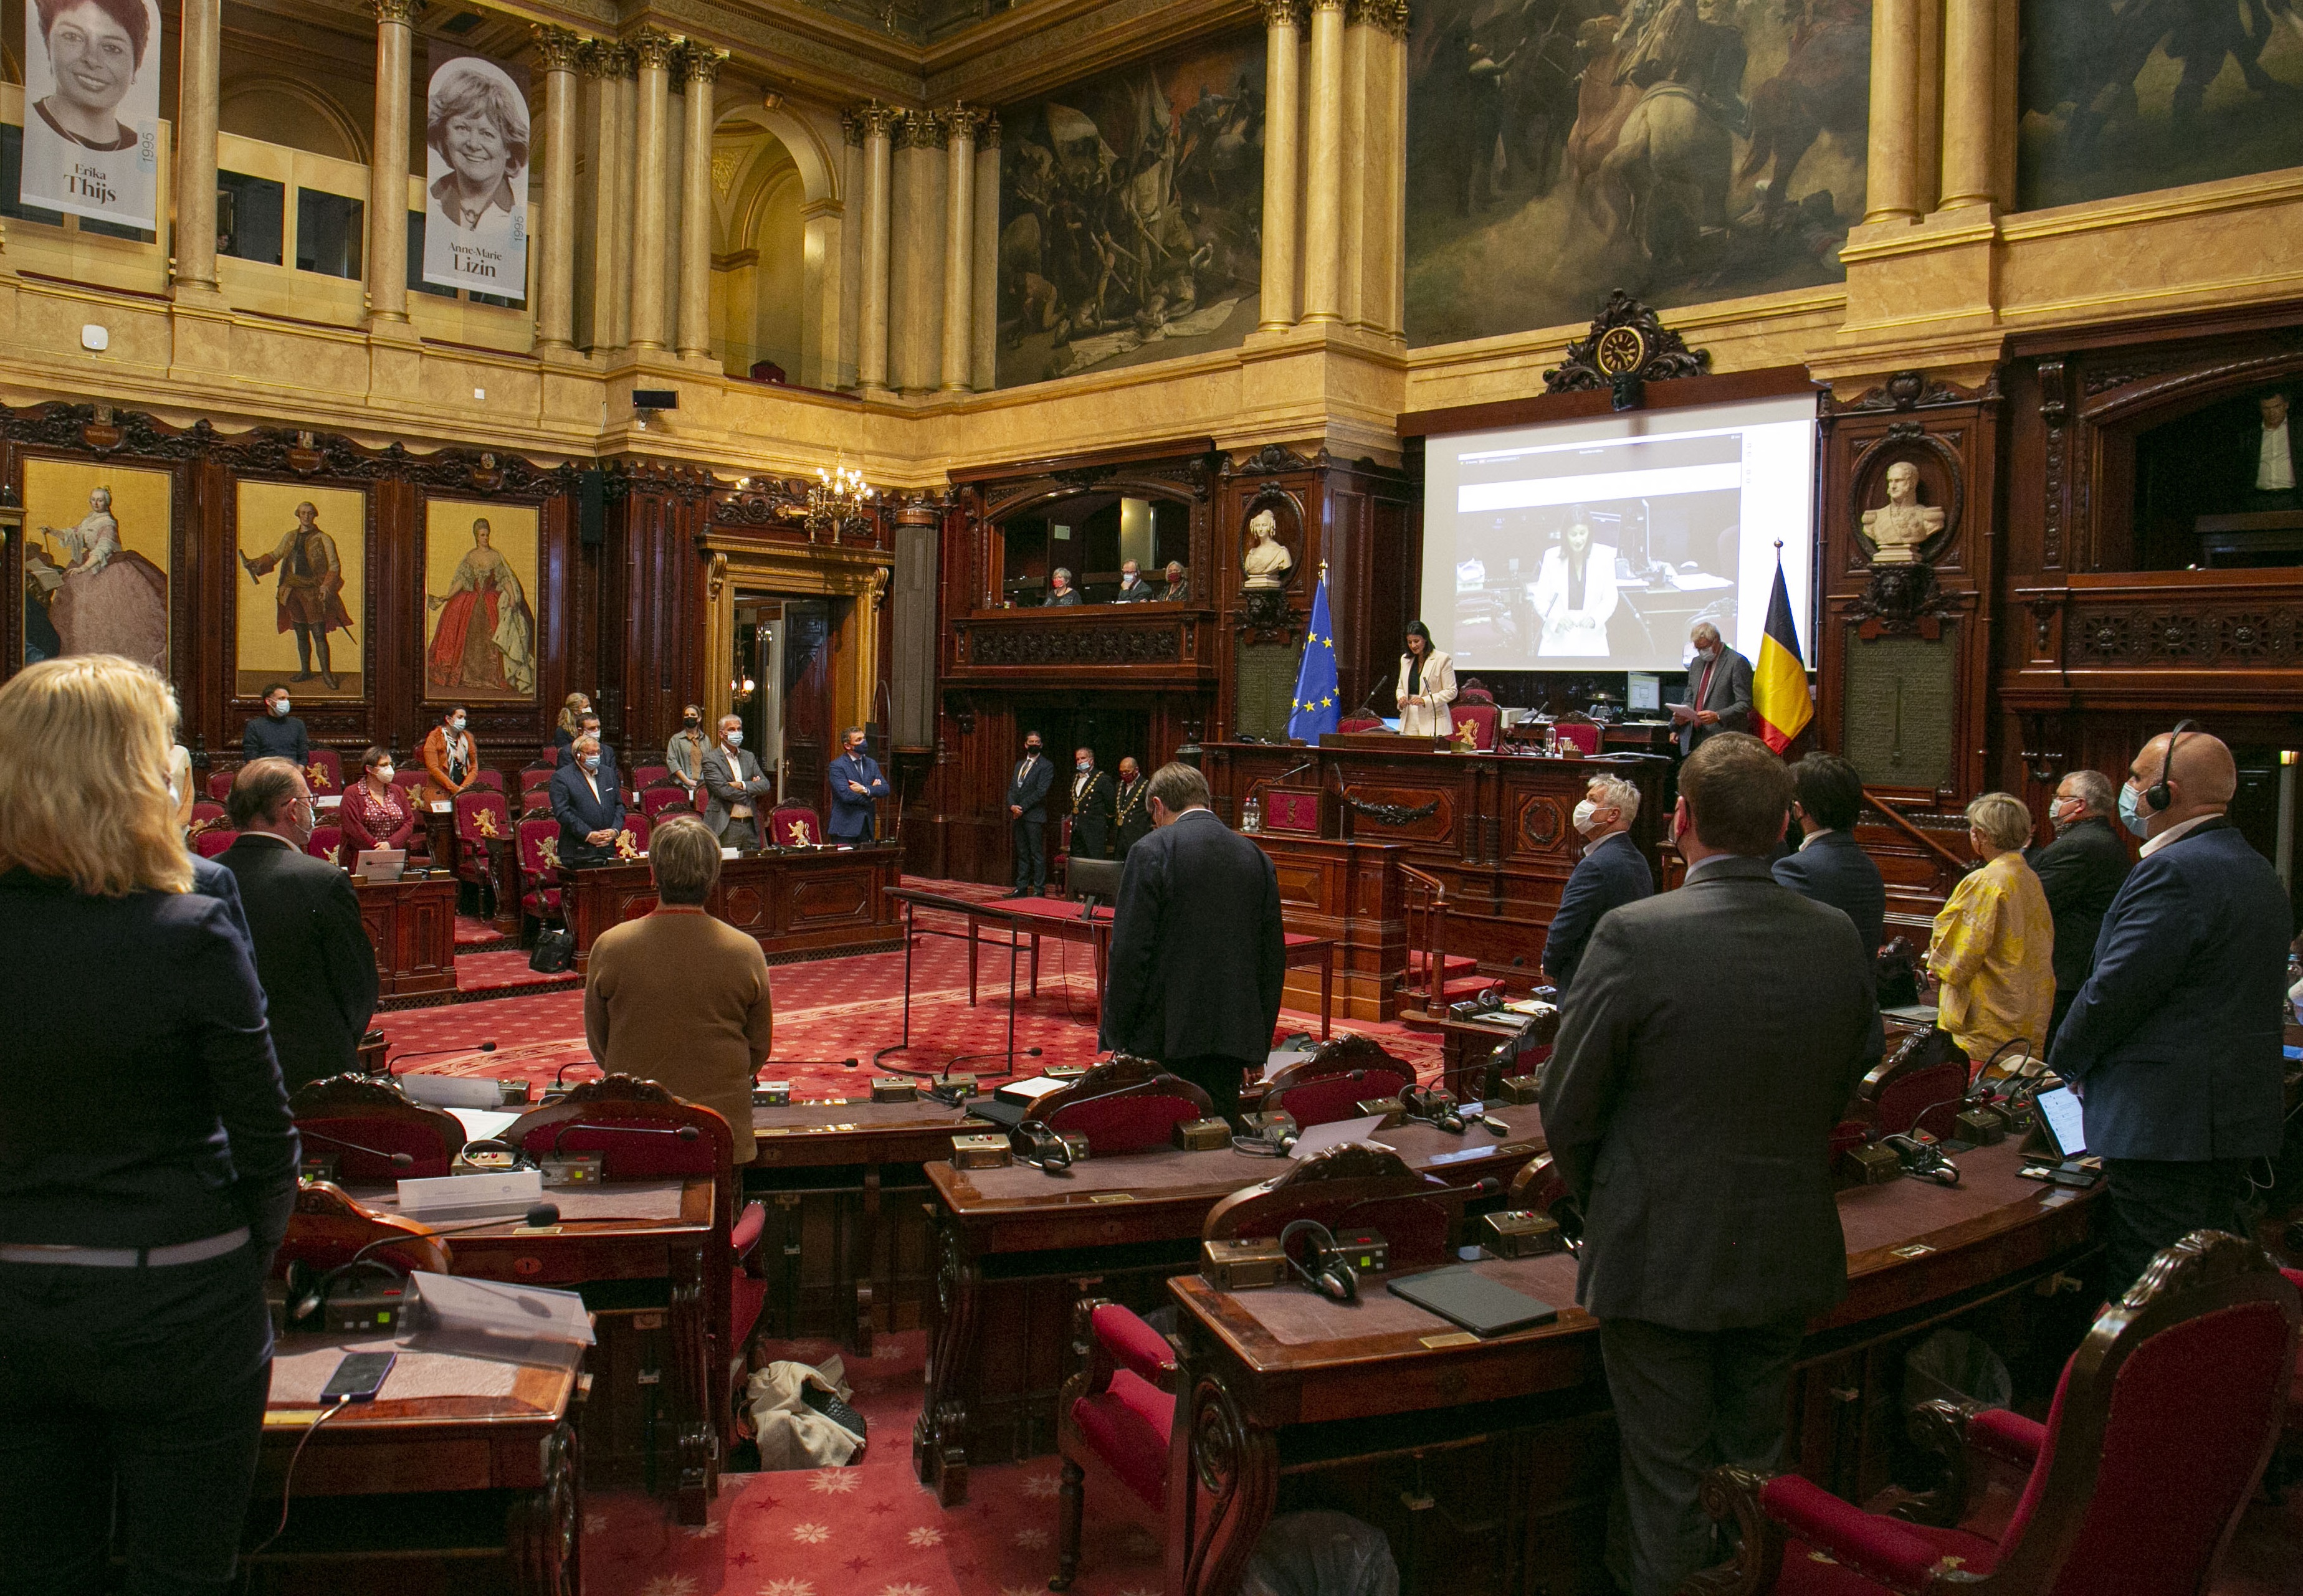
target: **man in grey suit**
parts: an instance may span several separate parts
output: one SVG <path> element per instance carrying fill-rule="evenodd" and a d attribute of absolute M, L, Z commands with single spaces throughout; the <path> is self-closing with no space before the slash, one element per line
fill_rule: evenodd
<path fill-rule="evenodd" d="M 1845 1247 L 1834 1195 L 1828 1136 L 1884 1046 L 1869 957 L 1848 917 L 1776 883 L 1767 861 L 1784 832 L 1793 787 L 1788 771 L 1758 738 L 1728 732 L 1709 738 L 1682 767 L 1673 829 L 1690 867 L 1682 889 L 1618 907 L 1600 920 L 1583 953 L 1540 1100 L 1551 1154 L 1586 1211 L 1577 1295 L 1596 1320 L 1622 1444 L 1634 1596 L 1663 1596 L 1712 1559 L 1709 1528 L 1697 1504 L 1701 1474 L 1724 1463 L 1771 1471 L 1784 1449 L 1787 1377 L 1806 1322 L 1846 1294 Z"/>
<path fill-rule="evenodd" d="M 1689 634 L 1696 653 L 1689 664 L 1686 701 L 1670 705 L 1678 748 L 1683 757 L 1717 733 L 1748 731 L 1752 706 L 1752 668 L 1749 660 L 1725 646 L 1715 625 L 1707 620 L 1698 620 Z"/>
<path fill-rule="evenodd" d="M 724 716 L 718 724 L 719 738 L 701 761 L 702 779 L 708 797 L 704 820 L 725 846 L 757 847 L 765 810 L 773 801 L 773 781 L 763 774 L 755 755 L 742 749 L 742 723 L 737 716 Z"/>

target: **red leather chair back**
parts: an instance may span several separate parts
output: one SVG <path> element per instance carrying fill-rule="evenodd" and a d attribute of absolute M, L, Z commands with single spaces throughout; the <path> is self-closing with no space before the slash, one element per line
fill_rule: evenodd
<path fill-rule="evenodd" d="M 693 796 L 688 790 L 673 782 L 662 781 L 644 788 L 641 794 L 640 807 L 643 814 L 652 822 L 668 811 L 681 809 L 693 810 L 694 804 Z"/>
<path fill-rule="evenodd" d="M 557 819 L 527 818 L 518 823 L 515 854 L 519 874 L 531 887 L 538 882 L 550 882 L 561 863 L 558 852 L 560 828 Z"/>
<path fill-rule="evenodd" d="M 1561 720 L 1554 727 L 1556 741 L 1563 745 L 1571 743 L 1587 756 L 1595 755 L 1599 752 L 1601 742 L 1601 729 L 1595 724 Z"/>
<path fill-rule="evenodd" d="M 392 785 L 419 818 L 427 812 L 423 793 L 429 784 L 429 772 L 418 762 L 411 760 L 409 766 L 395 766 Z"/>
<path fill-rule="evenodd" d="M 519 789 L 523 808 L 527 807 L 530 794 L 540 794 L 548 787 L 554 772 L 551 767 L 529 766 L 519 771 Z"/>
<path fill-rule="evenodd" d="M 628 813 L 614 844 L 620 859 L 628 862 L 637 861 L 647 852 L 653 827 L 653 819 L 645 813 Z"/>
<path fill-rule="evenodd" d="M 505 791 L 505 780 L 502 771 L 483 767 L 473 773 L 473 783 L 475 786 L 490 790 L 501 794 Z"/>
<path fill-rule="evenodd" d="M 197 800 L 191 809 L 190 832 L 194 835 L 227 825 L 226 810 L 221 802 Z"/>
<path fill-rule="evenodd" d="M 776 846 L 790 846 L 820 844 L 825 840 L 820 819 L 812 809 L 787 806 L 776 809 L 769 819 L 769 841 Z"/>
<path fill-rule="evenodd" d="M 389 1079 L 350 1074 L 306 1082 L 292 1094 L 290 1105 L 308 1154 L 335 1157 L 338 1183 L 349 1186 L 446 1176 L 467 1138 L 461 1122 L 447 1112 L 414 1102 Z M 407 1153 L 414 1160 L 409 1167 L 397 1169 L 389 1159 L 393 1153 Z"/>
<path fill-rule="evenodd" d="M 1205 1092 L 1194 1084 L 1165 1071 L 1150 1061 L 1121 1055 L 1093 1068 L 1078 1081 L 1041 1101 L 1038 1117 L 1058 1133 L 1085 1136 L 1092 1157 L 1100 1157 L 1168 1145 L 1176 1124 L 1211 1116 L 1214 1106 Z"/>
<path fill-rule="evenodd" d="M 198 833 L 191 839 L 194 851 L 203 858 L 215 859 L 227 850 L 238 837 L 238 831 L 226 827 L 219 826 Z"/>
<path fill-rule="evenodd" d="M 207 795 L 220 807 L 226 802 L 237 773 L 236 768 L 212 769 L 205 780 Z"/>
<path fill-rule="evenodd" d="M 1491 752 L 1496 748 L 1500 723 L 1500 712 L 1492 702 L 1477 702 L 1466 703 L 1459 701 L 1453 707 L 1452 718 L 1457 726 L 1470 725 L 1474 730 L 1473 746 L 1480 752 Z"/>
<path fill-rule="evenodd" d="M 305 774 L 309 786 L 316 795 L 341 794 L 343 790 L 342 759 L 335 750 L 314 747 L 308 751 Z"/>
<path fill-rule="evenodd" d="M 484 847 L 486 841 L 508 839 L 512 834 L 511 818 L 503 795 L 475 786 L 455 796 L 453 802 L 456 836 L 465 844 Z"/>
<path fill-rule="evenodd" d="M 726 1121 L 712 1110 L 676 1097 L 662 1086 L 622 1073 L 580 1083 L 558 1103 L 530 1110 L 505 1130 L 501 1138 L 539 1159 L 552 1153 L 595 1152 L 602 1155 L 604 1180 L 660 1180 L 703 1175 L 717 1176 L 721 1204 L 733 1207 L 732 1139 Z M 689 1125 L 697 1130 L 696 1138 L 682 1140 L 677 1131 Z"/>
<path fill-rule="evenodd" d="M 342 827 L 337 826 L 322 826 L 315 827 L 305 851 L 312 857 L 332 861 L 335 861 L 342 841 Z"/>
<path fill-rule="evenodd" d="M 1379 1231 L 1389 1245 L 1393 1269 L 1428 1267 L 1451 1261 L 1447 1243 L 1464 1197 L 1436 1197 L 1449 1183 L 1437 1176 L 1414 1173 L 1396 1153 L 1359 1145 L 1345 1145 L 1312 1155 L 1274 1179 L 1227 1197 L 1211 1211 L 1202 1231 L 1204 1240 L 1274 1238 L 1298 1219 L 1314 1221 L 1336 1233 L 1364 1229 Z M 1303 1242 L 1295 1243 L 1300 1261 Z"/>
<path fill-rule="evenodd" d="M 628 773 L 628 780 L 635 788 L 644 790 L 655 784 L 668 779 L 670 776 L 669 767 L 661 763 L 635 766 Z"/>
<path fill-rule="evenodd" d="M 1261 1107 L 1266 1111 L 1286 1111 L 1303 1127 L 1360 1117 L 1356 1105 L 1363 1100 L 1394 1096 L 1415 1081 L 1414 1071 L 1369 1038 L 1346 1035 L 1322 1045 L 1312 1055 L 1284 1067 L 1267 1079 Z"/>

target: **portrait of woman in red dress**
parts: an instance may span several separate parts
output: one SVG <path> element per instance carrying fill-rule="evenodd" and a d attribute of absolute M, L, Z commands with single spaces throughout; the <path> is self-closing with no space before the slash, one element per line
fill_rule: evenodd
<path fill-rule="evenodd" d="M 472 522 L 473 548 L 460 560 L 445 594 L 427 595 L 427 607 L 440 615 L 427 653 L 427 682 L 432 688 L 462 695 L 526 696 L 535 692 L 534 619 L 517 573 L 502 553 L 493 547 L 490 523 L 485 517 Z"/>

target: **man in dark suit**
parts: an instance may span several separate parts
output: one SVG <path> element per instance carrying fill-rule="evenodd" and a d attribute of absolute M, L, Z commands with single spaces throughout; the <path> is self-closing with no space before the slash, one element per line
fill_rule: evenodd
<path fill-rule="evenodd" d="M 613 774 L 618 768 L 618 756 L 612 746 L 605 742 L 599 716 L 595 712 L 586 711 L 580 717 L 578 736 L 589 735 L 597 742 L 601 756 L 603 771 Z M 618 777 L 614 783 L 620 787 L 620 781 Z"/>
<path fill-rule="evenodd" d="M 1725 733 L 1708 740 L 1682 767 L 1673 828 L 1690 868 L 1683 888 L 1621 907 L 1601 920 L 1584 952 L 1541 1093 L 1541 1117 L 1552 1154 L 1586 1212 L 1577 1294 L 1595 1318 L 1621 1438 L 1635 1596 L 1664 1596 L 1711 1558 L 1708 1525 L 1697 1507 L 1702 1472 L 1722 1463 L 1772 1471 L 1783 1449 L 1788 1373 L 1806 1321 L 1845 1295 L 1845 1247 L 1834 1196 L 1828 1135 L 1883 1048 L 1869 957 L 1847 917 L 1778 885 L 1766 861 L 1785 827 L 1790 774 L 1756 737 Z"/>
<path fill-rule="evenodd" d="M 336 864 L 305 853 L 317 819 L 303 772 L 284 759 L 265 758 L 248 763 L 237 773 L 226 805 L 240 836 L 218 861 L 234 878 L 249 922 L 257 972 L 266 994 L 269 1025 L 283 1081 L 291 1091 L 305 1081 L 356 1070 L 359 1048 L 375 1008 L 380 986 L 375 956 L 350 880 Z"/>
<path fill-rule="evenodd" d="M 1043 744 L 1039 732 L 1026 734 L 1025 756 L 1014 769 L 1007 798 L 1014 854 L 1014 898 L 1039 895 L 1046 878 L 1045 828 L 1047 799 L 1052 785 L 1054 770 L 1043 755 Z"/>
<path fill-rule="evenodd" d="M 1083 747 L 1076 751 L 1071 794 L 1072 820 L 1069 848 L 1071 856 L 1096 860 L 1108 859 L 1116 802 L 1110 776 L 1096 768 L 1092 750 Z"/>
<path fill-rule="evenodd" d="M 860 844 L 871 841 L 876 818 L 875 800 L 887 796 L 890 788 L 877 764 L 867 752 L 865 730 L 853 726 L 845 732 L 843 753 L 832 761 L 827 778 L 832 802 L 826 832 L 831 842 Z"/>
<path fill-rule="evenodd" d="M 2291 908 L 2278 875 L 2226 818 L 2237 784 L 2236 762 L 2222 741 L 2199 731 L 2155 736 L 2137 756 L 2118 801 L 2123 822 L 2145 840 L 2141 857 L 2105 913 L 2089 974 L 2051 1045 L 2048 1066 L 2081 1096 L 2088 1152 L 2104 1158 L 2108 1177 L 2107 1291 L 2113 1301 L 2138 1280 L 2155 1252 L 2200 1227 L 2249 1234 L 2244 1212 L 2251 1161 L 2280 1153 L 2283 1126 L 2282 1024 Z"/>
<path fill-rule="evenodd" d="M 2043 887 L 2053 920 L 2055 995 L 2047 1034 L 2052 1039 L 2094 967 L 2095 950 L 2103 919 L 2132 866 L 2126 845 L 2112 827 L 2117 809 L 2117 790 L 2110 779 L 2096 770 L 2078 770 L 2063 777 L 2048 811 L 2055 840 L 2030 851 L 2027 857 Z"/>
<path fill-rule="evenodd" d="M 1171 761 L 1151 777 L 1149 797 L 1156 830 L 1127 854 L 1115 911 L 1099 1046 L 1152 1059 L 1206 1090 L 1219 1113 L 1236 1126 L 1243 1071 L 1261 1069 L 1268 1057 L 1284 986 L 1284 932 L 1274 866 L 1261 846 L 1233 831 L 1209 810 L 1210 792 L 1202 774 L 1188 765 Z"/>
<path fill-rule="evenodd" d="M 1634 785 L 1614 775 L 1592 777 L 1585 798 L 1575 806 L 1573 823 L 1585 840 L 1583 851 L 1563 891 L 1561 902 L 1546 936 L 1540 967 L 1555 987 L 1565 995 L 1594 928 L 1609 910 L 1652 895 L 1655 882 L 1648 862 L 1627 832 L 1637 813 L 1641 794 Z"/>
<path fill-rule="evenodd" d="M 606 766 L 595 736 L 578 735 L 570 750 L 574 757 L 554 771 L 548 789 L 551 811 L 561 826 L 559 853 L 562 863 L 570 868 L 604 863 L 612 859 L 614 838 L 624 824 L 625 810 L 612 768 Z"/>
<path fill-rule="evenodd" d="M 1686 701 L 1671 706 L 1677 745 L 1683 757 L 1719 731 L 1748 731 L 1752 706 L 1752 668 L 1749 660 L 1725 646 L 1715 625 L 1706 620 L 1697 622 L 1690 631 L 1695 654 L 1689 666 Z"/>
<path fill-rule="evenodd" d="M 1131 757 L 1123 757 L 1118 765 L 1119 781 L 1114 795 L 1114 813 L 1117 833 L 1117 855 L 1123 860 L 1133 846 L 1154 829 L 1148 803 L 1149 782 L 1142 774 L 1137 761 Z"/>
<path fill-rule="evenodd" d="M 1812 752 L 1791 768 L 1795 794 L 1792 811 L 1804 836 L 1797 850 L 1774 863 L 1773 876 L 1781 884 L 1814 901 L 1842 910 L 1854 924 L 1867 953 L 1875 953 L 1884 939 L 1885 891 L 1881 872 L 1853 835 L 1862 805 L 1861 777 L 1852 763 L 1837 755 Z"/>

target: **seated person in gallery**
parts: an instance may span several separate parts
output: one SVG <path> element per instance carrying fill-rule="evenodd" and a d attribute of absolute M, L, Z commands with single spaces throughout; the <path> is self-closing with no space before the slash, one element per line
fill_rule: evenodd
<path fill-rule="evenodd" d="M 1249 522 L 1247 530 L 1254 540 L 1241 561 L 1245 587 L 1250 590 L 1276 590 L 1284 586 L 1294 560 L 1291 553 L 1278 539 L 1276 517 L 1269 508 L 1257 513 Z"/>
<path fill-rule="evenodd" d="M 1590 526 L 1579 518 L 1567 528 L 1564 543 L 1545 550 L 1538 577 L 1529 589 L 1531 601 L 1543 623 L 1540 657 L 1604 656 L 1608 652 L 1607 625 L 1617 606 L 1615 546 L 1595 542 Z"/>
<path fill-rule="evenodd" d="M 1072 584 L 1072 573 L 1066 567 L 1056 567 L 1051 574 L 1050 590 L 1043 607 L 1071 607 L 1080 605 L 1083 601 L 1080 593 Z"/>
<path fill-rule="evenodd" d="M 1164 571 L 1165 584 L 1159 596 L 1162 602 L 1185 602 L 1191 600 L 1190 584 L 1185 568 L 1179 561 L 1169 561 Z"/>
<path fill-rule="evenodd" d="M 1940 508 L 1923 506 L 1918 500 L 1919 471 L 1916 466 L 1905 460 L 1889 466 L 1885 477 L 1886 504 L 1862 513 L 1863 533 L 1874 547 L 1873 565 L 1906 565 L 1918 563 L 1919 546 L 1943 530 L 1946 513 Z"/>
<path fill-rule="evenodd" d="M 1154 588 L 1142 577 L 1138 562 L 1127 559 L 1122 566 L 1120 585 L 1112 601 L 1123 603 L 1150 601 L 1155 598 Z"/>
<path fill-rule="evenodd" d="M 612 769 L 604 765 L 596 736 L 586 733 L 575 738 L 572 759 L 555 770 L 549 786 L 550 809 L 560 826 L 559 853 L 562 863 L 571 868 L 608 863 L 614 859 L 614 842 L 624 823 L 625 810 Z"/>

